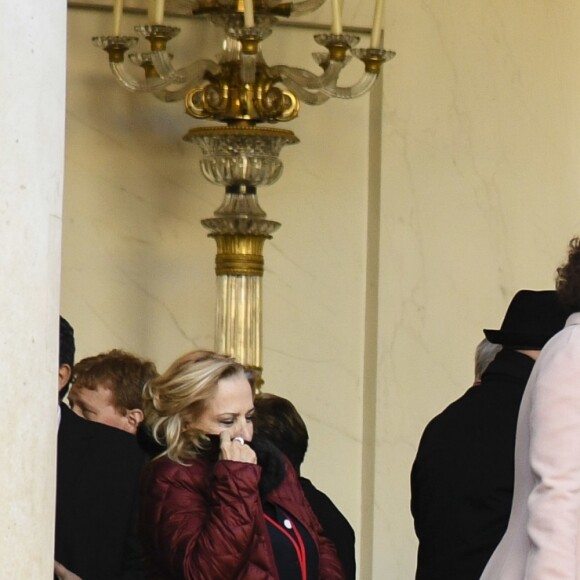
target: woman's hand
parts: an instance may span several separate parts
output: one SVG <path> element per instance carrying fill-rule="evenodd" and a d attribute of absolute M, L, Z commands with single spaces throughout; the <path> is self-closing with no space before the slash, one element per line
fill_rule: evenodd
<path fill-rule="evenodd" d="M 54 573 L 59 580 L 83 580 L 79 576 L 69 570 L 64 566 L 58 562 L 54 560 Z"/>
<path fill-rule="evenodd" d="M 248 463 L 256 464 L 257 460 L 256 455 L 252 448 L 245 444 L 241 438 L 231 438 L 230 434 L 226 431 L 220 432 L 220 459 Z"/>

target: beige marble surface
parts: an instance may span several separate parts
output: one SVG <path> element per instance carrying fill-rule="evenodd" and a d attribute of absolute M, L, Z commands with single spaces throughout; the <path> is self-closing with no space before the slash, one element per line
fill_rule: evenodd
<path fill-rule="evenodd" d="M 523 7 L 517 2 L 491 2 L 476 5 L 461 3 L 397 3 L 392 42 L 399 54 L 385 74 L 385 114 L 383 120 L 380 307 L 379 332 L 374 568 L 376 577 L 411 578 L 416 546 L 409 516 L 409 471 L 422 429 L 427 421 L 471 385 L 473 352 L 484 328 L 499 328 L 511 296 L 520 288 L 553 288 L 555 268 L 564 259 L 568 240 L 580 231 L 580 108 L 576 95 L 580 81 L 576 58 L 580 51 L 578 4 L 541 2 Z"/>

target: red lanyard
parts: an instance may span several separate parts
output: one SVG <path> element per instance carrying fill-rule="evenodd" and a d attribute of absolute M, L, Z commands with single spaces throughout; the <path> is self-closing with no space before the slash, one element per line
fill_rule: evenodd
<path fill-rule="evenodd" d="M 285 523 L 287 522 L 291 525 L 290 529 L 286 529 L 265 513 L 264 517 L 274 526 L 290 540 L 296 552 L 301 572 L 302 580 L 307 580 L 307 573 L 306 550 L 301 535 L 287 516 L 285 519 Z"/>

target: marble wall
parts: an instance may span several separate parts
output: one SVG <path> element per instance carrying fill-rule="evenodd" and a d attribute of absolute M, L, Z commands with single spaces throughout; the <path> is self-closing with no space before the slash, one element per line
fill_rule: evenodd
<path fill-rule="evenodd" d="M 388 570 L 396 578 L 410 578 L 416 548 L 408 512 L 408 475 L 421 431 L 427 421 L 467 388 L 472 378 L 472 355 L 484 328 L 499 328 L 509 300 L 519 288 L 553 288 L 555 268 L 564 259 L 568 240 L 580 231 L 580 106 L 576 95 L 579 89 L 580 9 L 574 1 L 525 3 L 493 0 L 485 3 L 443 2 L 401 2 L 391 5 L 389 43 L 399 52 L 397 58 L 385 72 L 381 178 L 380 303 L 379 322 L 375 522 L 373 560 L 376 579 Z"/>
<path fill-rule="evenodd" d="M 335 500 L 358 532 L 361 578 L 412 578 L 416 546 L 409 510 L 408 475 L 421 432 L 427 421 L 471 384 L 473 351 L 485 327 L 498 328 L 510 298 L 518 288 L 551 288 L 555 266 L 563 259 L 568 239 L 580 229 L 580 138 L 578 6 L 570 0 L 523 6 L 514 0 L 493 0 L 482 5 L 438 1 L 386 3 L 386 47 L 397 51 L 372 95 L 353 101 L 330 102 L 320 108 L 303 107 L 299 119 L 289 125 L 302 142 L 282 150 L 285 172 L 278 183 L 259 192 L 267 216 L 284 224 L 265 248 L 264 309 L 265 389 L 292 399 L 307 421 L 312 438 L 304 473 Z M 126 93 L 111 78 L 104 53 L 91 46 L 90 37 L 110 32 L 111 13 L 70 7 L 69 11 L 66 175 L 63 238 L 62 311 L 77 329 L 79 357 L 118 346 L 154 359 L 161 369 L 185 350 L 213 345 L 214 247 L 198 220 L 211 216 L 221 201 L 222 191 L 203 180 L 198 170 L 199 150 L 180 139 L 197 122 L 184 115 L 182 104 L 166 105 L 146 95 Z M 309 65 L 311 51 L 316 49 L 310 30 L 285 28 L 263 47 L 267 61 Z M 219 49 L 208 30 L 185 19 L 174 20 L 183 30 L 174 44 L 176 62 L 192 44 L 210 58 Z M 347 4 L 347 22 L 361 27 L 371 21 L 369 3 Z M 141 19 L 132 15 L 124 20 L 126 30 Z"/>

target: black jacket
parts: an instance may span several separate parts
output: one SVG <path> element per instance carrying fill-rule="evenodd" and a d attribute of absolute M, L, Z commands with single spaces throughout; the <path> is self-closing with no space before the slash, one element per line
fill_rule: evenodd
<path fill-rule="evenodd" d="M 323 529 L 325 536 L 329 538 L 335 546 L 336 550 L 344 571 L 346 580 L 354 580 L 356 575 L 355 546 L 355 534 L 353 529 L 348 521 L 331 500 L 324 493 L 320 491 L 306 478 L 300 476 L 299 480 L 307 500 L 313 510 Z"/>
<path fill-rule="evenodd" d="M 421 580 L 478 580 L 489 558 L 505 532 L 509 518 L 513 492 L 515 435 L 520 402 L 534 363 L 533 359 L 521 353 L 504 349 L 499 353 L 483 375 L 481 384 L 473 387 L 428 424 L 423 434 L 411 474 L 411 508 L 419 544 L 416 579 Z"/>
<path fill-rule="evenodd" d="M 55 559 L 84 580 L 140 580 L 144 578 L 140 550 L 136 534 L 137 495 L 140 475 L 146 459 L 145 454 L 139 449 L 135 436 L 117 429 L 83 419 L 74 414 L 69 408 L 61 404 L 61 417 L 58 434 Z"/>

